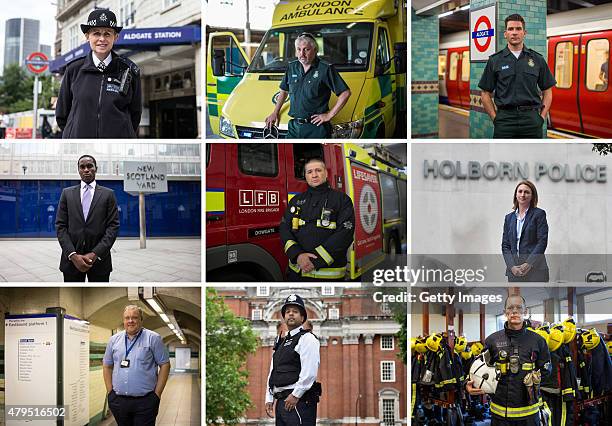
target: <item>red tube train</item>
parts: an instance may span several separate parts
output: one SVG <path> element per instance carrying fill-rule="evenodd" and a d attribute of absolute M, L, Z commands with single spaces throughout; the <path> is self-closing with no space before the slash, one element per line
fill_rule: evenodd
<path fill-rule="evenodd" d="M 558 83 L 553 89 L 553 101 L 549 117 L 549 127 L 555 129 L 593 137 L 612 138 L 612 85 L 609 81 L 610 69 L 610 52 L 612 44 L 612 3 L 598 6 L 555 14 L 547 16 L 547 62 Z M 440 41 L 439 63 L 440 103 L 468 109 L 470 104 L 470 73 L 468 31 L 443 36 Z M 529 21 L 526 29 L 529 33 Z"/>

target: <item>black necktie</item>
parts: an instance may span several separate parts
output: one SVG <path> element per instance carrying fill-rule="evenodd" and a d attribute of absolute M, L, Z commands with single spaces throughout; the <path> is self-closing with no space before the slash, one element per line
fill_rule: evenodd
<path fill-rule="evenodd" d="M 106 68 L 106 64 L 103 61 L 101 62 L 97 65 L 97 67 L 101 72 L 104 72 Z"/>

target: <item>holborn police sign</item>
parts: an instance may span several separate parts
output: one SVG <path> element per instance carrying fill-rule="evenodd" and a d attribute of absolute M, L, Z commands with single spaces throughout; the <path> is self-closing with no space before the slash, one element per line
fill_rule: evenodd
<path fill-rule="evenodd" d="M 536 182 L 546 177 L 554 182 L 588 182 L 607 183 L 607 169 L 606 165 L 577 164 L 573 165 L 556 163 L 549 164 L 541 162 L 536 162 L 529 168 L 529 163 L 509 162 L 499 162 L 489 161 L 482 163 L 478 161 L 470 161 L 464 162 L 451 160 L 434 161 L 424 160 L 423 167 L 423 178 L 436 178 L 466 180 L 477 180 L 481 179 L 492 180 L 506 180 L 514 181 L 535 178 Z"/>

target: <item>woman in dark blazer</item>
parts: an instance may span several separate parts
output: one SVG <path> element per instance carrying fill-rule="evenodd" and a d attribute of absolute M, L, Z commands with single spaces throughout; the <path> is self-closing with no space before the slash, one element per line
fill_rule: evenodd
<path fill-rule="evenodd" d="M 549 282 L 549 271 L 544 253 L 547 247 L 548 233 L 548 227 L 545 211 L 537 207 L 538 197 L 536 186 L 531 182 L 527 180 L 518 183 L 514 191 L 513 204 L 514 210 L 505 216 L 502 240 L 502 253 L 507 267 L 506 274 L 509 282 Z"/>

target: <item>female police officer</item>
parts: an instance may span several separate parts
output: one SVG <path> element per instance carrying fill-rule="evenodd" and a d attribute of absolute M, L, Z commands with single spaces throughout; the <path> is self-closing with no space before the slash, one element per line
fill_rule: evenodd
<path fill-rule="evenodd" d="M 142 110 L 141 97 L 140 70 L 134 63 L 113 53 L 112 48 L 122 28 L 118 26 L 115 14 L 107 9 L 96 9 L 89 15 L 87 24 L 82 24 L 81 28 L 89 43 L 92 52 L 85 57 L 75 60 L 67 66 L 62 82 L 56 108 L 56 120 L 63 133 L 63 138 L 136 138 Z"/>

